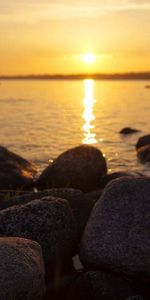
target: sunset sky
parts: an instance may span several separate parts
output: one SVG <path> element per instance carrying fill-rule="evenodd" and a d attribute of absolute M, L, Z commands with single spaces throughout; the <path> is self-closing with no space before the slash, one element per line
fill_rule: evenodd
<path fill-rule="evenodd" d="M 150 0 L 48 0 L 0 0 L 0 74 L 17 74 L 60 73 L 105 72 L 105 73 L 137 71 L 150 71 Z M 90 53 L 95 55 L 95 59 L 89 64 L 85 59 L 85 54 Z"/>

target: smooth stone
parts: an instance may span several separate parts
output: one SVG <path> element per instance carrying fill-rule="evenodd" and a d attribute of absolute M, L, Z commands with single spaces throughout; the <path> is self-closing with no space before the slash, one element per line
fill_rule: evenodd
<path fill-rule="evenodd" d="M 77 241 L 76 224 L 71 210 L 69 205 L 67 201 L 58 198 L 50 197 L 46 197 L 41 200 L 35 200 L 23 205 L 14 206 L 10 208 L 2 210 L 0 213 L 0 236 L 15 236 L 27 238 L 35 241 L 39 243 L 42 249 L 46 272 L 47 277 L 59 276 L 61 272 L 68 272 L 69 269 L 72 268 L 72 257 L 75 255 L 77 247 Z"/>
<path fill-rule="evenodd" d="M 54 160 L 52 164 L 47 167 L 40 176 L 37 181 L 36 185 L 38 189 L 42 189 L 56 187 L 69 187 L 82 190 L 84 192 L 92 191 L 100 187 L 101 180 L 105 176 L 107 172 L 107 168 L 106 161 L 101 151 L 93 146 L 87 145 L 82 145 L 77 147 L 70 149 L 63 153 Z"/>
<path fill-rule="evenodd" d="M 133 128 L 127 127 L 123 128 L 122 131 L 121 129 L 119 133 L 121 134 L 128 135 L 126 134 L 131 134 L 139 132 L 139 130 Z"/>
<path fill-rule="evenodd" d="M 0 146 L 0 188 L 1 190 L 20 189 L 28 189 L 32 187 L 33 186 L 33 182 L 34 176 L 37 172 L 37 168 L 36 165 L 26 160 L 20 156 L 10 151 L 4 147 Z"/>
<path fill-rule="evenodd" d="M 39 244 L 33 241 L 25 239 L 14 237 L 6 237 L 4 238 L 0 238 L 0 274 L 1 272 L 0 281 L 0 298 L 3 300 L 19 299 L 28 300 L 33 300 L 42 299 L 45 292 L 45 273 L 43 260 L 41 248 Z"/>
<path fill-rule="evenodd" d="M 137 155 L 139 160 L 143 163 L 150 162 L 150 145 L 146 145 L 146 146 L 141 147 L 137 149 Z"/>
<path fill-rule="evenodd" d="M 146 135 L 142 137 L 139 138 L 136 145 L 136 149 L 140 148 L 147 145 L 150 145 L 150 134 Z"/>
<path fill-rule="evenodd" d="M 73 281 L 72 285 L 71 285 L 66 297 L 65 300 L 77 300 L 81 299 L 92 300 L 124 300 L 128 297 L 132 295 L 136 295 L 134 290 L 130 283 L 125 279 L 118 276 L 114 274 L 112 274 L 102 271 L 86 271 L 88 272 L 79 273 L 79 276 Z"/>
<path fill-rule="evenodd" d="M 80 250 L 80 258 L 83 265 L 87 268 L 112 270 L 120 274 L 124 274 L 133 279 L 137 279 L 142 282 L 150 282 L 150 220 L 149 216 L 150 210 L 150 178 L 146 177 L 132 178 L 125 177 L 123 178 L 117 179 L 107 185 L 100 199 L 96 203 L 93 209 L 83 235 L 82 238 Z"/>

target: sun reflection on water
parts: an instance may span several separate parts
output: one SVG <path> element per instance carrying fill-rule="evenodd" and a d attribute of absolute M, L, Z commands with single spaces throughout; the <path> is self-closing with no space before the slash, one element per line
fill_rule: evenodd
<path fill-rule="evenodd" d="M 82 141 L 83 144 L 95 144 L 97 143 L 96 134 L 95 135 L 94 130 L 95 126 L 91 123 L 95 120 L 95 116 L 93 111 L 96 100 L 94 98 L 94 80 L 90 79 L 88 79 L 84 81 L 84 84 L 85 98 L 83 99 L 84 111 L 82 116 L 85 122 L 82 128 L 84 137 Z"/>

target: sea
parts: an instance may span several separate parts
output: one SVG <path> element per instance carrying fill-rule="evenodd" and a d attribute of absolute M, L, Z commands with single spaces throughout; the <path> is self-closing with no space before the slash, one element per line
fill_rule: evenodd
<path fill-rule="evenodd" d="M 138 160 L 135 146 L 139 137 L 150 133 L 150 89 L 145 87 L 150 83 L 147 81 L 136 81 L 132 80 L 108 81 L 87 79 L 85 80 L 2 80 L 0 83 L 0 145 L 4 146 L 27 159 L 36 163 L 40 172 L 61 153 L 73 147 L 83 144 L 89 144 L 93 145 L 102 151 L 107 161 L 109 173 L 118 171 L 133 172 L 139 172 L 150 177 L 150 164 L 141 164 Z M 137 133 L 125 136 L 119 133 L 123 127 L 130 127 L 140 130 Z"/>

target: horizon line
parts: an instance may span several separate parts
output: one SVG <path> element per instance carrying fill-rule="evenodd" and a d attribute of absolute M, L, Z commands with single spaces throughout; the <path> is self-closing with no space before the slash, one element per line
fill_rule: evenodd
<path fill-rule="evenodd" d="M 42 79 L 88 79 L 133 79 L 150 79 L 150 71 L 139 72 L 131 71 L 129 72 L 124 72 L 104 73 L 70 73 L 66 74 L 60 73 L 53 73 L 49 74 L 49 73 L 30 74 L 26 74 L 8 75 L 0 75 L 0 80 L 4 79 Z"/>

